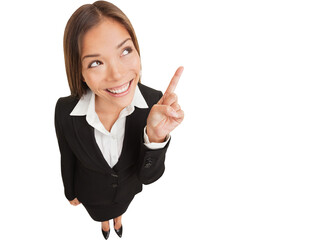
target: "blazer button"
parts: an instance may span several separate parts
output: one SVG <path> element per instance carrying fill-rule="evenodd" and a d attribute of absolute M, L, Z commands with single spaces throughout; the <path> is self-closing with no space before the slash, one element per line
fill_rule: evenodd
<path fill-rule="evenodd" d="M 152 164 L 150 163 L 146 163 L 144 166 L 144 168 L 150 168 Z"/>
<path fill-rule="evenodd" d="M 119 176 L 113 173 L 110 175 L 113 177 L 117 177 Z"/>
<path fill-rule="evenodd" d="M 148 157 L 145 162 L 144 168 L 145 167 L 146 168 L 150 168 L 152 165 L 152 160 L 154 160 L 150 157 Z"/>
<path fill-rule="evenodd" d="M 112 184 L 113 189 L 114 188 L 118 187 L 118 184 Z"/>

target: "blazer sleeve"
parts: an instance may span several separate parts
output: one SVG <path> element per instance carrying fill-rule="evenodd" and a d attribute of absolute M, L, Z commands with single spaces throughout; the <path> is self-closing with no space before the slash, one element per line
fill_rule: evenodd
<path fill-rule="evenodd" d="M 74 190 L 74 174 L 76 159 L 76 157 L 70 148 L 68 143 L 64 135 L 63 129 L 61 124 L 62 118 L 60 110 L 60 99 L 59 99 L 56 104 L 55 111 L 55 126 L 58 143 L 61 156 L 61 171 L 64 188 L 65 195 L 66 197 L 69 201 L 73 200 L 76 196 Z"/>
<path fill-rule="evenodd" d="M 150 184 L 154 182 L 160 178 L 163 174 L 165 170 L 165 158 L 168 147 L 171 140 L 169 140 L 167 144 L 164 148 L 155 150 L 150 149 L 146 147 L 143 143 L 141 144 L 140 155 L 140 160 L 138 177 L 140 181 L 144 184 Z"/>
<path fill-rule="evenodd" d="M 171 140 L 171 138 L 168 142 L 164 148 L 158 149 L 151 149 L 145 146 L 143 138 L 143 132 L 142 134 L 141 141 L 141 145 L 138 170 L 138 177 L 140 181 L 144 184 L 150 184 L 154 182 L 160 178 L 163 174 L 165 170 L 165 158 L 168 147 Z M 156 99 L 153 100 L 154 103 L 158 102 L 159 100 L 162 96 L 162 92 L 159 92 Z"/>

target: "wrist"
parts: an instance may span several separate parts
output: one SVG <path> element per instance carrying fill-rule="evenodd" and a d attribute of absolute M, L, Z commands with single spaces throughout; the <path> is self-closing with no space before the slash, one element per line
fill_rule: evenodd
<path fill-rule="evenodd" d="M 151 131 L 150 131 L 149 127 L 146 127 L 146 133 L 148 137 L 149 142 L 152 143 L 152 142 L 155 143 L 163 143 L 165 141 L 166 137 L 167 136 L 162 137 L 164 136 L 158 136 Z"/>

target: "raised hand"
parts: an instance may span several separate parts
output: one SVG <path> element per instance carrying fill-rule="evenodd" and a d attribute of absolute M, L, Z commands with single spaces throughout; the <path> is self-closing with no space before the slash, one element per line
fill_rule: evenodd
<path fill-rule="evenodd" d="M 183 121 L 184 115 L 183 111 L 178 103 L 178 97 L 174 92 L 183 71 L 183 67 L 179 67 L 172 78 L 168 87 L 164 94 L 157 104 L 154 105 L 151 110 L 147 119 L 147 134 L 150 142 L 163 142 L 168 134 L 173 130 Z"/>

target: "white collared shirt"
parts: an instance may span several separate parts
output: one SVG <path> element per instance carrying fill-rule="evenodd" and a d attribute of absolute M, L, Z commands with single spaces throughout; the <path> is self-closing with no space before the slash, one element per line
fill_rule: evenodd
<path fill-rule="evenodd" d="M 141 108 L 148 108 L 148 106 L 140 91 L 138 87 L 136 87 L 134 96 L 132 101 L 130 105 L 124 108 L 120 113 L 118 118 L 112 127 L 110 132 L 106 130 L 104 126 L 101 122 L 95 110 L 95 95 L 89 88 L 87 91 L 80 99 L 70 114 L 72 116 L 86 116 L 86 120 L 94 129 L 95 139 L 105 159 L 111 168 L 117 163 L 120 156 L 122 150 L 125 130 L 126 117 L 133 113 L 136 107 Z M 166 141 L 162 143 L 150 143 L 148 137 L 146 133 L 146 126 L 144 129 L 144 143 L 148 148 L 153 149 L 157 149 L 162 148 L 166 145 L 169 140 L 169 137 L 167 137 Z"/>

